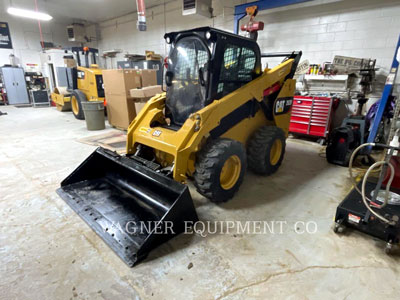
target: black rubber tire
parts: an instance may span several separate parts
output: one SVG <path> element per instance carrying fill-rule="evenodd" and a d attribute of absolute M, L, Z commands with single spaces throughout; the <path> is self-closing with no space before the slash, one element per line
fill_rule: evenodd
<path fill-rule="evenodd" d="M 214 203 L 218 203 L 225 202 L 233 197 L 239 188 L 243 180 L 247 165 L 245 147 L 239 142 L 234 140 L 223 138 L 208 141 L 208 142 L 199 153 L 196 160 L 194 178 L 194 182 L 198 192 Z M 225 190 L 221 185 L 220 180 L 220 176 L 222 168 L 227 159 L 233 155 L 235 155 L 239 157 L 241 165 L 240 174 L 236 182 L 231 189 Z"/>
<path fill-rule="evenodd" d="M 263 126 L 258 129 L 253 135 L 250 140 L 248 144 L 247 160 L 249 168 L 254 172 L 261 175 L 270 175 L 276 172 L 280 166 L 284 157 L 285 151 L 286 142 L 286 138 L 285 134 L 283 130 L 277 127 L 273 126 Z M 270 154 L 273 144 L 276 139 L 280 140 L 282 144 L 282 148 L 281 155 L 277 163 L 272 166 L 270 159 Z"/>
<path fill-rule="evenodd" d="M 71 94 L 76 98 L 78 105 L 78 114 L 74 114 L 76 113 L 72 110 L 73 114 L 74 115 L 76 119 L 83 120 L 85 119 L 84 113 L 82 105 L 82 102 L 87 101 L 86 96 L 82 91 L 78 90 L 73 90 Z M 72 102 L 72 99 L 71 100 Z"/>

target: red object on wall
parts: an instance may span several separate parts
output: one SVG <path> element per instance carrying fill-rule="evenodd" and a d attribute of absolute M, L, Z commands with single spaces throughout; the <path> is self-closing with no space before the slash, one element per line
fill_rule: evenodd
<path fill-rule="evenodd" d="M 251 22 L 248 24 L 242 25 L 241 27 L 241 31 L 252 32 L 260 31 L 264 29 L 264 23 L 262 22 Z"/>
<path fill-rule="evenodd" d="M 295 133 L 299 133 L 311 136 L 326 138 L 329 133 L 333 110 L 332 106 L 334 99 L 327 97 L 317 97 L 295 96 L 293 102 L 289 131 Z"/>

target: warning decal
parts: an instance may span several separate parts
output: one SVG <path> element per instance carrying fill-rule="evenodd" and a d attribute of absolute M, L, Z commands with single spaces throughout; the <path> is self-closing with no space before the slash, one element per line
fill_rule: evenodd
<path fill-rule="evenodd" d="M 350 213 L 348 215 L 348 221 L 351 222 L 358 224 L 359 223 L 361 218 L 358 216 L 354 215 Z"/>

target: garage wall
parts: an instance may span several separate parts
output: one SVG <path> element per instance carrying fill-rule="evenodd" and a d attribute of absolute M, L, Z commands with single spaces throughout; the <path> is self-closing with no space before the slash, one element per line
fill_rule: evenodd
<path fill-rule="evenodd" d="M 303 50 L 303 58 L 309 59 L 311 63 L 322 63 L 326 61 L 331 61 L 336 54 L 356 57 L 377 58 L 377 63 L 383 73 L 389 69 L 400 30 L 400 0 L 344 0 L 340 1 L 314 0 L 311 7 L 311 2 L 269 11 L 258 16 L 258 20 L 265 22 L 265 30 L 259 34 L 259 42 L 262 52 L 277 51 Z M 215 18 L 211 19 L 200 17 L 182 16 L 181 9 L 181 1 L 164 1 L 168 4 L 147 9 L 147 32 L 139 32 L 136 28 L 136 14 L 129 14 L 119 18 L 106 21 L 99 24 L 100 40 L 97 46 L 102 50 L 121 49 L 125 52 L 142 54 L 146 50 L 153 50 L 166 56 L 168 50 L 164 43 L 163 36 L 165 32 L 193 28 L 199 26 L 212 26 L 231 31 L 233 30 L 233 7 L 242 1 L 213 1 L 214 12 Z M 112 61 L 115 68 L 117 60 L 123 60 L 123 53 Z M 110 68 L 110 60 L 106 66 Z"/>
<path fill-rule="evenodd" d="M 165 32 L 187 29 L 204 26 L 213 26 L 232 31 L 233 25 L 233 8 L 235 4 L 240 4 L 242 1 L 213 1 L 214 13 L 217 17 L 213 19 L 199 16 L 182 16 L 182 1 L 177 1 L 165 0 L 166 5 L 160 5 L 152 8 L 146 7 L 147 21 L 147 32 L 139 32 L 136 27 L 137 17 L 136 13 L 127 15 L 119 18 L 110 20 L 99 24 L 100 40 L 98 45 L 100 50 L 122 49 L 126 53 L 144 54 L 144 50 L 152 50 L 163 55 L 167 55 L 168 49 L 163 38 Z M 114 59 L 113 65 L 116 66 L 116 60 L 123 60 L 123 52 Z M 110 67 L 110 62 L 108 59 L 106 67 Z"/>
<path fill-rule="evenodd" d="M 309 59 L 311 63 L 321 63 L 332 60 L 335 55 L 341 55 L 368 58 L 376 58 L 378 66 L 387 71 L 390 67 L 399 35 L 400 9 L 400 1 L 386 0 L 375 1 L 371 0 L 345 0 L 328 4 L 311 7 L 305 7 L 263 16 L 263 20 L 266 24 L 267 32 L 261 34 L 260 43 L 264 51 L 282 51 L 290 49 L 303 50 L 303 58 Z"/>
<path fill-rule="evenodd" d="M 13 47 L 13 49 L 0 49 L 0 66 L 10 63 L 9 58 L 9 54 L 15 54 L 17 63 L 25 67 L 26 64 L 38 64 L 40 67 L 40 53 L 41 49 L 40 40 L 40 35 L 37 21 L 21 18 L 13 17 L 2 11 L 0 14 L 0 20 L 8 23 L 10 30 Z M 48 42 L 52 42 L 56 45 L 67 46 L 69 45 L 65 27 L 67 24 L 58 23 L 53 20 L 49 22 L 42 22 L 43 39 Z"/>

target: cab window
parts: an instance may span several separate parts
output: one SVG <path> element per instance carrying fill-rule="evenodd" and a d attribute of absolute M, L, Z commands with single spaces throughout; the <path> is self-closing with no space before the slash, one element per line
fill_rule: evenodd
<path fill-rule="evenodd" d="M 218 97 L 222 97 L 239 88 L 243 85 L 249 82 L 253 79 L 254 70 L 256 62 L 256 56 L 255 51 L 251 49 L 246 47 L 241 47 L 234 45 L 227 44 L 224 51 L 223 61 L 222 63 L 217 90 Z"/>

